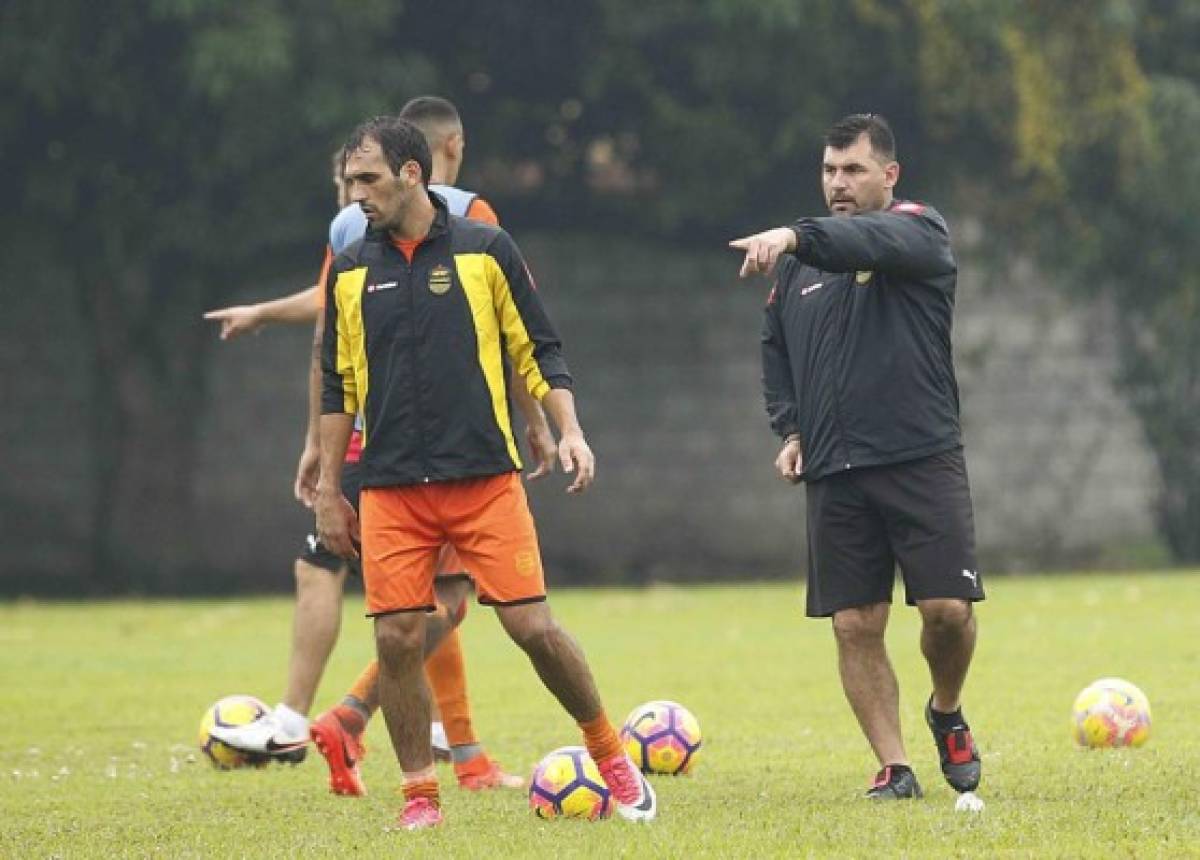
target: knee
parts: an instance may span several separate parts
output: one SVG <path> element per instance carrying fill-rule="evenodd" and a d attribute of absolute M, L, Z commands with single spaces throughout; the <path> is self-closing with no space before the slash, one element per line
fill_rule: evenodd
<path fill-rule="evenodd" d="M 524 619 L 520 624 L 513 625 L 508 627 L 510 636 L 517 645 L 527 654 L 534 655 L 546 653 L 552 650 L 560 630 L 556 622 L 550 617 Z"/>
<path fill-rule="evenodd" d="M 467 612 L 467 604 L 468 589 L 465 580 L 446 583 L 444 585 L 440 582 L 436 584 L 436 592 L 437 600 L 446 608 L 447 622 L 451 628 L 457 628 L 463 621 Z"/>
<path fill-rule="evenodd" d="M 391 664 L 398 662 L 411 661 L 420 662 L 423 651 L 425 632 L 419 613 L 399 613 L 375 620 L 375 637 L 378 656 L 381 661 Z"/>
<path fill-rule="evenodd" d="M 834 614 L 832 624 L 835 637 L 838 643 L 843 646 L 856 646 L 876 644 L 883 641 L 887 619 L 886 606 L 882 612 L 877 606 L 841 610 Z"/>
<path fill-rule="evenodd" d="M 968 629 L 975 622 L 970 601 L 946 599 L 948 600 L 935 600 L 923 602 L 920 608 L 924 627 L 934 636 L 959 634 Z"/>

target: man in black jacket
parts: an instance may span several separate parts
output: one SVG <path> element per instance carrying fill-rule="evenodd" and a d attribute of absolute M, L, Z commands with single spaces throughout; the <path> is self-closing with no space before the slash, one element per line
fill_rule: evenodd
<path fill-rule="evenodd" d="M 315 503 L 318 532 L 323 546 L 343 557 L 357 556 L 354 538 L 360 535 L 367 613 L 375 619 L 380 701 L 405 782 L 400 827 L 413 830 L 436 826 L 443 820 L 430 740 L 429 694 L 421 669 L 427 610 L 434 609 L 434 568 L 441 546 L 451 543 L 474 576 L 481 602 L 493 605 L 505 631 L 524 650 L 543 682 L 580 726 L 586 746 L 623 817 L 641 822 L 656 816 L 655 792 L 627 755 L 605 712 L 584 653 L 549 611 L 536 530 L 519 476 L 521 465 L 509 412 L 510 367 L 550 416 L 561 434 L 557 453 L 564 471 L 575 476 L 567 492 L 584 492 L 593 480 L 595 462 L 575 413 L 572 382 L 558 339 L 515 241 L 499 227 L 455 217 L 428 187 L 432 159 L 425 136 L 406 120 L 384 117 L 362 123 L 345 146 L 344 174 L 351 200 L 359 205 L 369 224 L 366 235 L 336 256 L 326 284 L 320 429 L 320 474 Z M 342 494 L 341 471 L 357 414 L 362 416 L 361 493 L 359 514 Z"/>
<path fill-rule="evenodd" d="M 806 482 L 809 550 L 807 614 L 832 619 L 844 692 L 882 767 L 867 795 L 884 799 L 921 797 L 921 789 L 909 764 L 901 736 L 897 684 L 884 641 L 897 562 L 904 577 L 907 603 L 917 606 L 923 620 L 921 647 L 931 671 L 933 691 L 924 709 L 946 780 L 959 792 L 974 791 L 980 780 L 980 760 L 959 698 L 975 646 L 976 623 L 971 604 L 984 596 L 975 560 L 973 514 L 960 434 L 958 391 L 952 361 L 951 330 L 957 271 L 945 222 L 931 206 L 892 198 L 899 171 L 891 129 L 879 114 L 858 114 L 841 119 L 826 134 L 821 183 L 832 217 L 809 218 L 730 243 L 745 254 L 740 276 L 780 271 L 766 306 L 762 342 L 764 392 L 771 426 L 784 442 L 775 464 L 783 479 Z"/>

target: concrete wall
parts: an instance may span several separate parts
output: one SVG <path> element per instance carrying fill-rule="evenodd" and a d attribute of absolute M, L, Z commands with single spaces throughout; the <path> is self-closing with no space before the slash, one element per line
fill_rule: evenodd
<path fill-rule="evenodd" d="M 776 442 L 767 429 L 759 388 L 758 330 L 765 283 L 737 283 L 735 255 L 602 239 L 544 235 L 522 237 L 532 270 L 566 343 L 582 420 L 598 457 L 598 482 L 584 497 L 566 497 L 561 474 L 531 488 L 551 582 L 798 576 L 803 569 L 803 493 L 772 476 Z M 1029 269 L 1017 266 L 1005 277 L 983 279 L 967 257 L 960 283 L 955 340 L 983 569 L 1029 569 L 1120 560 L 1126 548 L 1154 541 L 1150 509 L 1157 490 L 1157 471 L 1131 415 L 1110 384 L 1113 356 L 1103 308 L 1070 308 Z M 211 402 L 204 414 L 195 527 L 204 538 L 197 569 L 253 589 L 289 587 L 291 561 L 309 525 L 308 515 L 291 500 L 292 474 L 302 439 L 308 330 L 277 330 L 214 348 L 211 354 Z M 69 308 L 15 300 L 0 327 L 0 355 L 13 383 L 0 431 L 6 454 L 0 493 L 6 571 L 42 571 L 51 578 L 82 564 L 87 526 L 79 500 L 90 484 L 85 439 L 89 364 Z M 307 272 L 292 280 L 245 290 L 246 299 L 304 283 Z"/>

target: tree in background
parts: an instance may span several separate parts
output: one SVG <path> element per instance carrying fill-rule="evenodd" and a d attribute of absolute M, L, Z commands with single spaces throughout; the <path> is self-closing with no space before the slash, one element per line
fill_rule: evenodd
<path fill-rule="evenodd" d="M 384 110 L 378 95 L 430 83 L 433 74 L 420 59 L 389 47 L 396 4 L 380 1 L 340 2 L 253 0 L 47 3 L 15 0 L 0 10 L 0 77 L 7 83 L 0 114 L 0 140 L 4 161 L 0 231 L 7 272 L 21 272 L 28 291 L 73 297 L 85 324 L 91 400 L 79 432 L 90 446 L 91 482 L 79 490 L 89 508 L 90 586 L 114 592 L 136 585 L 178 590 L 188 574 L 197 533 L 191 512 L 200 411 L 205 407 L 205 357 L 213 332 L 198 322 L 202 311 L 253 279 L 300 268 L 292 262 L 305 252 L 315 274 L 328 206 L 328 152 L 363 115 Z M 360 62 L 361 51 L 375 56 L 369 65 Z"/>
<path fill-rule="evenodd" d="M 979 151 L 996 169 L 989 183 L 973 178 L 979 164 L 957 164 L 961 188 L 988 201 L 986 213 L 998 239 L 1032 251 L 1063 287 L 1084 300 L 1111 302 L 1120 367 L 1117 381 L 1136 413 L 1161 470 L 1163 489 L 1157 512 L 1161 533 L 1178 562 L 1200 563 L 1200 391 L 1200 351 L 1194 337 L 1200 326 L 1200 226 L 1200 166 L 1194 143 L 1200 136 L 1200 6 L 1168 0 L 1108 0 L 1077 4 L 954 2 L 950 0 L 914 0 L 909 4 L 927 54 L 921 64 L 922 101 L 932 138 L 953 147 L 965 127 L 986 129 Z"/>
<path fill-rule="evenodd" d="M 386 0 L 172 0 L 42 3 L 12 0 L 0 9 L 0 157 L 0 249 L 6 273 L 20 273 L 23 301 L 48 289 L 73 297 L 85 325 L 91 405 L 80 429 L 91 449 L 92 479 L 79 493 L 88 500 L 92 582 L 100 589 L 177 588 L 189 571 L 198 417 L 206 405 L 205 355 L 214 340 L 198 315 L 247 283 L 312 266 L 328 214 L 327 153 L 357 121 L 423 91 L 444 92 L 465 111 L 472 153 L 463 183 L 485 188 L 513 227 L 635 234 L 688 247 L 820 208 L 815 159 L 823 127 L 843 112 L 876 109 L 891 117 L 900 139 L 906 191 L 983 220 L 999 267 L 1015 249 L 1034 256 L 1081 296 L 1113 303 L 1121 361 L 1120 383 L 1136 409 L 1163 472 L 1162 532 L 1179 561 L 1200 562 L 1200 354 L 1191 341 L 1200 319 L 1200 247 L 1195 200 L 1200 199 L 1198 55 L 1200 9 L 1184 0 L 1102 0 L 1058 4 L 980 0 L 662 0 L 393 3 Z"/>

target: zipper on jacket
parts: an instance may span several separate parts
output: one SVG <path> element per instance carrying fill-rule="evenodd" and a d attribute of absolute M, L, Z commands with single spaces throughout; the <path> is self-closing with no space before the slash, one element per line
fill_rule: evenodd
<path fill-rule="evenodd" d="M 844 459 L 840 467 L 843 471 L 852 469 L 852 464 L 849 460 L 849 451 L 843 415 L 843 394 L 840 383 L 841 375 L 844 369 L 845 359 L 844 345 L 850 325 L 855 294 L 852 289 L 843 293 L 848 303 L 840 326 L 837 355 L 837 366 L 831 382 L 833 388 L 835 403 L 835 420 L 838 432 L 838 441 Z M 842 278 L 850 277 L 843 273 Z"/>
<path fill-rule="evenodd" d="M 427 483 L 431 482 L 427 440 L 426 438 L 417 336 L 417 323 L 415 317 L 415 297 L 413 281 L 414 264 L 399 249 L 395 249 L 403 261 L 406 271 L 406 294 L 409 312 L 410 338 L 410 354 L 414 388 L 414 408 L 423 475 L 422 482 Z M 418 244 L 413 250 L 414 261 L 422 246 Z"/>

